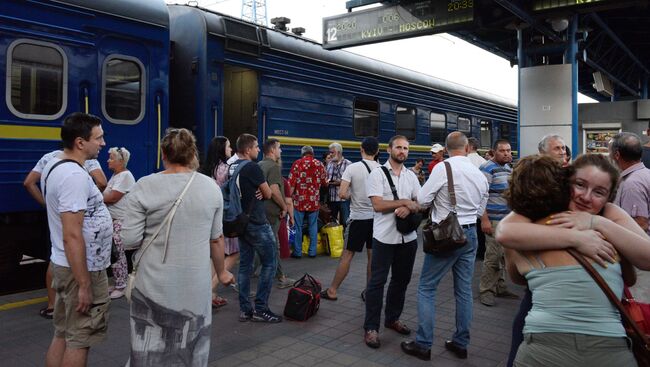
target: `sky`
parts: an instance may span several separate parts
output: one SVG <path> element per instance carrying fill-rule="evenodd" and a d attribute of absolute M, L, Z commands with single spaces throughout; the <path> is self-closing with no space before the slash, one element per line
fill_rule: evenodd
<path fill-rule="evenodd" d="M 511 66 L 509 61 L 448 34 L 438 34 L 368 45 L 346 48 L 347 51 L 460 84 L 507 98 L 513 101 L 517 101 L 517 66 Z M 288 28 L 301 27 L 307 29 L 303 36 L 322 43 L 322 18 L 346 13 L 345 0 L 266 0 L 268 20 L 279 16 L 291 18 Z M 242 0 L 199 0 L 193 2 L 202 7 L 240 18 Z M 596 101 L 579 93 L 578 103 L 595 102 Z M 165 0 L 169 3 L 188 3 L 183 0 Z"/>

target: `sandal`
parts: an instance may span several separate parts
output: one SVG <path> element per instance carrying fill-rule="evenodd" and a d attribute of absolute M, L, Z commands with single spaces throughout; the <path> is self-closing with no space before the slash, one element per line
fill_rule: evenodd
<path fill-rule="evenodd" d="M 338 299 L 335 295 L 335 297 L 329 296 L 328 291 L 329 288 L 327 288 L 321 292 L 321 298 L 328 300 L 335 301 Z"/>
<path fill-rule="evenodd" d="M 216 296 L 216 297 L 212 299 L 212 307 L 217 309 L 222 307 L 228 304 L 227 298 L 226 300 L 225 298 L 218 296 Z"/>
<path fill-rule="evenodd" d="M 48 308 L 46 307 L 39 310 L 39 315 L 44 318 L 47 319 L 53 319 L 53 308 Z"/>

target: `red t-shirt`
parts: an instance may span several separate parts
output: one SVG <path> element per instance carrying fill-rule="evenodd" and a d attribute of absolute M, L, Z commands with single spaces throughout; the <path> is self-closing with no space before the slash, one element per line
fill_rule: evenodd
<path fill-rule="evenodd" d="M 429 163 L 428 168 L 429 173 L 430 175 L 432 171 L 436 164 L 437 164 L 443 161 L 441 160 L 433 160 Z"/>

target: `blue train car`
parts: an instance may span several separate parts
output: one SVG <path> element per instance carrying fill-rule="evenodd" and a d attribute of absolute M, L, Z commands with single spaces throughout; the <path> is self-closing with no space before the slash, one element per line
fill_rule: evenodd
<path fill-rule="evenodd" d="M 23 179 L 42 155 L 60 147 L 60 126 L 64 117 L 72 112 L 83 111 L 99 116 L 103 121 L 107 145 L 125 147 L 133 153 L 129 168 L 137 178 L 159 168 L 158 142 L 168 120 L 169 19 L 165 1 L 107 0 L 3 0 L 0 10 L 0 68 L 5 76 L 0 79 L 0 89 L 4 95 L 0 104 L 0 234 L 0 272 L 15 266 L 23 253 L 43 258 L 49 250 L 44 212 L 22 187 Z M 106 170 L 107 148 L 98 157 Z"/>
<path fill-rule="evenodd" d="M 479 91 L 344 51 L 326 51 L 319 43 L 285 32 L 281 32 L 195 7 L 178 5 L 169 7 L 171 37 L 174 53 L 171 72 L 171 125 L 192 128 L 198 137 L 201 150 L 205 152 L 210 139 L 213 135 L 225 135 L 233 142 L 243 131 L 256 135 L 260 140 L 270 137 L 278 138 L 283 144 L 284 172 L 298 156 L 302 145 L 311 144 L 320 155 L 332 141 L 340 142 L 345 147 L 345 155 L 352 160 L 360 159 L 358 149 L 363 136 L 375 136 L 384 143 L 394 134 L 406 135 L 411 142 L 410 165 L 418 156 L 430 160 L 429 150 L 432 142 L 443 142 L 449 131 L 459 130 L 480 139 L 485 149 L 497 138 L 507 138 L 517 150 L 516 132 L 517 110 L 513 102 Z"/>

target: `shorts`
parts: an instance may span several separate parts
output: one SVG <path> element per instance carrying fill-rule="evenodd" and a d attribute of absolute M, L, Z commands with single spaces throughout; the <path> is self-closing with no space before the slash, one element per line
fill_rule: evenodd
<path fill-rule="evenodd" d="M 373 219 L 361 220 L 354 220 L 350 219 L 345 230 L 345 249 L 355 252 L 362 252 L 365 243 L 367 250 L 372 250 L 373 228 Z"/>
<path fill-rule="evenodd" d="M 91 289 L 93 296 L 92 304 L 88 312 L 83 314 L 76 311 L 78 300 L 78 285 L 70 268 L 52 264 L 53 281 L 52 286 L 56 293 L 53 317 L 53 321 L 56 337 L 65 339 L 66 347 L 72 349 L 88 348 L 104 340 L 106 336 L 108 321 L 108 310 L 110 303 L 110 298 L 108 292 L 108 280 L 105 270 L 89 272 L 91 281 Z"/>

